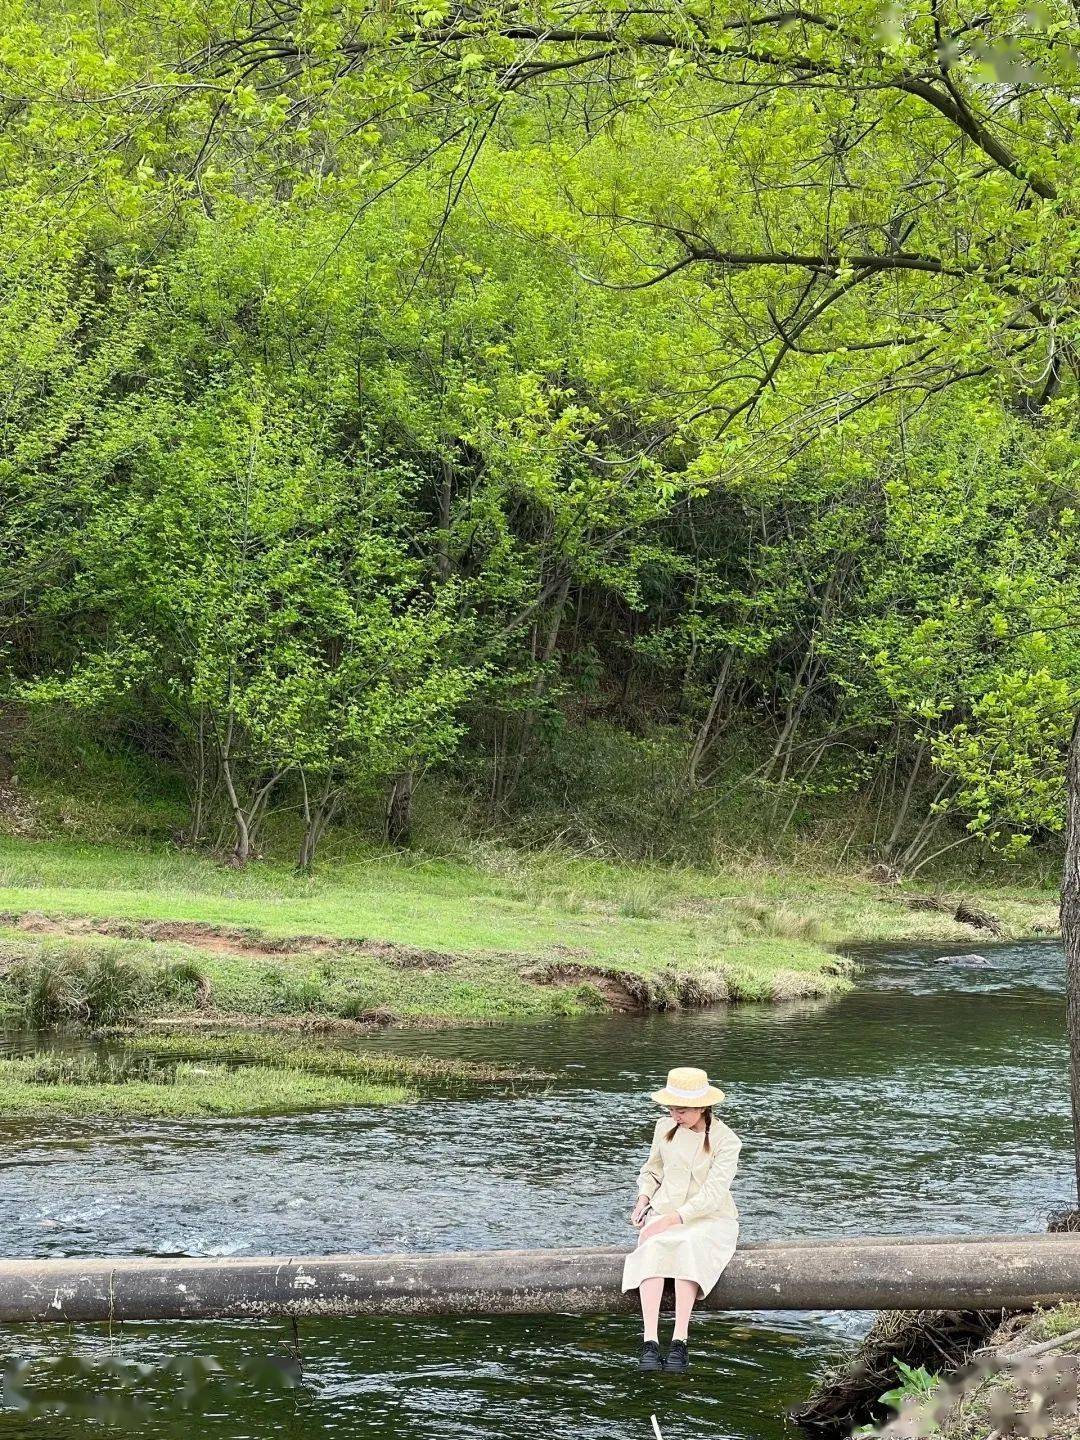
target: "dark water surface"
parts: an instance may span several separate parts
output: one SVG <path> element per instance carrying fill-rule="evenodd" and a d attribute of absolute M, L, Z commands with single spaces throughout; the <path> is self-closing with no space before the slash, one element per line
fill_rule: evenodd
<path fill-rule="evenodd" d="M 703 1064 L 728 1093 L 723 1116 L 745 1141 L 735 1189 L 744 1239 L 870 1233 L 1040 1231 L 1049 1209 L 1072 1200 L 1062 954 L 1055 942 L 978 948 L 994 963 L 986 969 L 941 965 L 942 946 L 866 951 L 857 991 L 838 1001 L 379 1036 L 380 1048 L 502 1060 L 555 1072 L 548 1091 L 431 1101 L 412 1107 L 241 1122 L 0 1123 L 0 1249 L 5 1255 L 323 1253 L 632 1243 L 626 1220 L 655 1112 L 646 1095 L 675 1063 Z M 139 1383 L 149 1411 L 132 1422 L 139 1435 L 229 1437 L 505 1437 L 650 1438 L 654 1412 L 667 1440 L 781 1436 L 784 1408 L 804 1396 L 813 1371 L 865 1328 L 867 1316 L 814 1313 L 703 1317 L 692 1332 L 694 1368 L 684 1381 L 634 1373 L 638 1326 L 630 1317 L 417 1321 L 368 1319 L 301 1323 L 305 1389 L 282 1389 L 265 1363 L 293 1344 L 286 1324 L 126 1325 L 110 1337 L 102 1330 L 9 1329 L 3 1337 L 5 1359 L 29 1362 L 24 1388 L 31 1398 L 66 1388 L 83 1404 L 104 1384 L 47 1371 L 45 1363 L 75 1356 L 153 1367 Z M 6 1409 L 0 1413 L 0 1438 L 113 1433 L 86 1415 L 40 1418 Z M 179 1419 L 168 1417 L 180 1384 L 168 1364 L 191 1355 L 213 1355 L 225 1370 Z"/>

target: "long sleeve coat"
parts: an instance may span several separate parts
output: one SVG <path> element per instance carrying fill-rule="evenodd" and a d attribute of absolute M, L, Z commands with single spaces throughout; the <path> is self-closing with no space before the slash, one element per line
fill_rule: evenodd
<path fill-rule="evenodd" d="M 738 1211 L 730 1191 L 742 1142 L 728 1126 L 714 1117 L 709 1130 L 710 1148 L 705 1151 L 703 1134 L 680 1126 L 669 1141 L 667 1137 L 674 1122 L 666 1115 L 655 1126 L 649 1155 L 638 1174 L 638 1195 L 650 1198 L 651 1206 L 643 1232 L 656 1219 L 677 1212 L 684 1222 L 652 1237 L 640 1237 L 637 1248 L 627 1256 L 624 1266 L 622 1290 L 636 1288 L 644 1278 L 660 1276 L 695 1280 L 705 1295 L 712 1289 L 735 1250 L 738 1236 Z"/>

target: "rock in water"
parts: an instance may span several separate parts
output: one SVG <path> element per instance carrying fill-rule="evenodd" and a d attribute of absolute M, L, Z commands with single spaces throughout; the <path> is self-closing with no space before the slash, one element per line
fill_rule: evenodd
<path fill-rule="evenodd" d="M 959 954 L 939 956 L 937 964 L 951 964 L 959 967 L 970 968 L 992 968 L 992 963 L 984 956 L 980 954 L 963 955 Z"/>

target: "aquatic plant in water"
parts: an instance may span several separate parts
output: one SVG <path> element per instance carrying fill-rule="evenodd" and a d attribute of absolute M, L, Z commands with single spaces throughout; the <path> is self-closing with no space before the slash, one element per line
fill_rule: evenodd
<path fill-rule="evenodd" d="M 163 1061 L 155 1056 L 123 1052 L 117 1053 L 43 1051 L 6 1062 L 24 1083 L 40 1085 L 117 1085 L 136 1082 L 163 1085 L 174 1085 L 177 1080 L 178 1062 Z"/>

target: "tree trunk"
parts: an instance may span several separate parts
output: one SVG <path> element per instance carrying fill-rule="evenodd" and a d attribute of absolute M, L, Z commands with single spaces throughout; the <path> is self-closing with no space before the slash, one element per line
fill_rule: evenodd
<path fill-rule="evenodd" d="M 771 752 L 762 777 L 764 781 L 768 780 L 777 761 L 783 752 L 797 717 L 793 720 L 796 704 L 799 703 L 799 714 L 803 703 L 802 684 L 812 660 L 812 640 L 803 657 L 793 684 L 791 695 L 786 705 L 781 729 Z M 774 692 L 779 690 L 779 679 L 774 688 Z"/>
<path fill-rule="evenodd" d="M 312 870 L 317 849 L 327 829 L 337 807 L 339 795 L 328 790 L 313 810 L 305 798 L 304 829 L 299 850 L 297 869 L 303 872 Z"/>
<path fill-rule="evenodd" d="M 200 707 L 196 741 L 196 775 L 194 793 L 191 803 L 191 822 L 186 843 L 195 846 L 201 841 L 204 823 L 206 794 L 207 764 L 205 737 L 206 714 L 205 707 Z"/>
<path fill-rule="evenodd" d="M 387 801 L 385 820 L 385 834 L 387 842 L 398 847 L 406 847 L 411 843 L 412 823 L 412 803 L 414 784 L 414 771 L 408 770 L 400 773 L 393 781 Z"/>
<path fill-rule="evenodd" d="M 301 766 L 300 772 L 303 830 L 298 856 L 297 868 L 303 872 L 310 871 L 313 865 L 317 848 L 328 827 L 341 798 L 341 790 L 335 787 L 333 774 L 327 775 L 320 795 L 313 801 L 307 783 L 307 778 Z"/>
<path fill-rule="evenodd" d="M 439 582 L 444 584 L 449 580 L 451 572 L 450 539 L 450 527 L 454 486 L 454 468 L 450 459 L 443 455 L 441 462 L 441 483 L 438 496 L 438 536 L 436 558 L 436 571 Z"/>
<path fill-rule="evenodd" d="M 300 777 L 302 800 L 302 814 L 303 828 L 299 850 L 297 868 L 303 872 L 310 870 L 314 853 L 314 845 L 312 841 L 313 825 L 313 818 L 309 792 L 305 773 L 301 766 Z"/>
<path fill-rule="evenodd" d="M 281 780 L 291 770 L 292 766 L 286 766 L 282 769 L 274 771 L 255 793 L 248 807 L 246 815 L 249 843 L 253 848 L 260 833 L 268 812 L 268 803 L 271 794 Z"/>
<path fill-rule="evenodd" d="M 816 659 L 807 676 L 805 686 L 794 709 L 789 705 L 784 730 L 772 757 L 766 775 L 768 779 L 781 747 L 784 756 L 781 770 L 776 782 L 775 796 L 771 810 L 771 818 L 774 823 L 777 817 L 795 746 L 795 737 L 803 714 L 823 667 L 821 662 Z"/>
<path fill-rule="evenodd" d="M 537 650 L 538 632 L 534 629 L 532 658 L 546 667 L 553 658 L 570 587 L 570 578 L 568 574 L 563 581 L 556 597 L 551 621 L 541 649 Z M 502 797 L 503 801 L 516 790 L 519 784 L 533 733 L 535 721 L 535 711 L 529 710 L 523 715 L 518 741 L 518 750 L 512 769 L 507 772 L 507 780 Z M 534 704 L 540 701 L 545 691 L 547 683 L 546 673 L 542 672 L 534 681 L 532 687 L 532 699 Z"/>
<path fill-rule="evenodd" d="M 922 822 L 914 837 L 896 861 L 898 867 L 903 873 L 924 854 L 934 835 L 946 818 L 945 812 L 935 809 L 953 783 L 952 777 L 946 777 L 931 801 Z"/>
<path fill-rule="evenodd" d="M 788 701 L 781 730 L 773 748 L 762 779 L 768 781 L 782 753 L 785 757 L 780 782 L 782 786 L 790 764 L 795 732 L 810 694 L 823 667 L 823 663 L 816 653 L 816 645 L 819 633 L 829 612 L 838 581 L 838 573 L 835 569 L 828 579 Z M 772 810 L 775 817 L 779 802 L 778 795 Z"/>
<path fill-rule="evenodd" d="M 780 838 L 784 835 L 791 824 L 799 804 L 805 793 L 813 773 L 829 748 L 830 743 L 828 736 L 818 747 L 799 778 L 799 786 L 779 833 Z M 776 815 L 776 804 L 772 812 Z"/>
<path fill-rule="evenodd" d="M 282 778 L 293 768 L 290 764 L 273 771 L 247 803 L 241 798 L 233 771 L 233 741 L 235 733 L 235 717 L 230 715 L 224 739 L 219 746 L 218 763 L 234 824 L 235 844 L 231 860 L 238 867 L 244 867 L 250 860 L 257 835 L 266 816 L 269 797 Z"/>
<path fill-rule="evenodd" d="M 227 754 L 221 757 L 221 769 L 235 828 L 235 842 L 232 859 L 238 867 L 245 867 L 250 858 L 251 850 L 250 832 L 246 815 L 238 797 L 232 774 L 230 759 Z"/>
<path fill-rule="evenodd" d="M 1070 1078 L 1078 1204 L 1080 1209 L 1080 716 L 1078 716 L 1071 737 L 1067 767 L 1068 789 L 1068 815 L 1061 903 L 1061 922 L 1066 958 L 1066 1014 L 1070 1056 Z"/>
<path fill-rule="evenodd" d="M 730 646 L 727 651 L 718 677 L 716 681 L 707 714 L 697 733 L 692 748 L 688 765 L 688 784 L 690 789 L 696 789 L 698 785 L 698 767 L 712 739 L 714 724 L 727 683 L 734 654 L 734 647 Z"/>
<path fill-rule="evenodd" d="M 885 858 L 892 858 L 898 844 L 906 822 L 916 781 L 919 774 L 927 747 L 924 740 L 917 749 L 916 756 L 907 780 L 900 805 L 889 837 L 885 844 L 884 852 Z"/>

